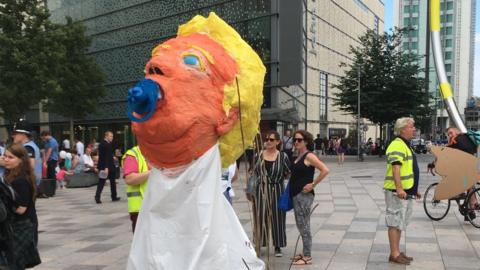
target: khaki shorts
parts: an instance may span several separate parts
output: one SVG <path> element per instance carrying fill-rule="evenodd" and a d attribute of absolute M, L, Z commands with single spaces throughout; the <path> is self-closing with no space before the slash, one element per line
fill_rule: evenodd
<path fill-rule="evenodd" d="M 407 226 L 412 215 L 412 199 L 405 200 L 398 198 L 392 191 L 385 190 L 386 213 L 385 216 L 386 226 L 390 228 L 396 228 L 403 231 L 405 230 Z"/>

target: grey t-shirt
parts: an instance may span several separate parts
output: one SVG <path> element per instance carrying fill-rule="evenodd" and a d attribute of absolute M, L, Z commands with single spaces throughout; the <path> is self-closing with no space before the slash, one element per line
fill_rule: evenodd
<path fill-rule="evenodd" d="M 293 138 L 291 137 L 283 136 L 282 140 L 283 144 L 283 149 L 286 150 L 291 150 L 293 147 Z"/>

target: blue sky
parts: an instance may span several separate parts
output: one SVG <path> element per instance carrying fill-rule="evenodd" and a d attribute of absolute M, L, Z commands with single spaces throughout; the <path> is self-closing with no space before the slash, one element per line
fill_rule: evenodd
<path fill-rule="evenodd" d="M 475 53 L 474 74 L 478 73 L 480 69 L 480 12 L 477 12 L 476 16 L 476 23 L 475 46 Z M 388 30 L 393 27 L 393 10 L 394 0 L 384 0 L 385 8 L 385 30 Z M 474 96 L 480 96 L 480 76 L 474 76 Z M 477 11 L 480 9 L 480 4 L 477 0 Z"/>

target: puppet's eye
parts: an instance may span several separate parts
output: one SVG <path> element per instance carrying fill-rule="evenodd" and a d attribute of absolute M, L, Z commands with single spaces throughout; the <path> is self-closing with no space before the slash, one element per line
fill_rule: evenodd
<path fill-rule="evenodd" d="M 187 65 L 198 69 L 203 70 L 203 68 L 200 60 L 197 56 L 189 54 L 190 55 L 187 55 L 183 56 L 183 62 Z"/>

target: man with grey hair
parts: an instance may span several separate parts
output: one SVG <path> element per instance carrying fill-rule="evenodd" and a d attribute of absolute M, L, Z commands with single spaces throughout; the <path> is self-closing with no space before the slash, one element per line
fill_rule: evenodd
<path fill-rule="evenodd" d="M 410 218 L 412 214 L 412 198 L 420 198 L 418 191 L 419 169 L 414 152 L 410 147 L 410 141 L 415 135 L 414 119 L 407 117 L 403 117 L 396 120 L 394 128 L 397 137 L 391 142 L 386 151 L 387 161 L 387 168 L 385 176 L 384 184 L 386 207 L 386 214 L 385 218 L 388 229 L 388 235 L 390 246 L 390 251 L 389 262 L 406 265 L 409 265 L 413 258 L 400 251 L 400 246 L 401 232 L 405 230 Z"/>

